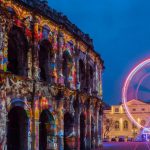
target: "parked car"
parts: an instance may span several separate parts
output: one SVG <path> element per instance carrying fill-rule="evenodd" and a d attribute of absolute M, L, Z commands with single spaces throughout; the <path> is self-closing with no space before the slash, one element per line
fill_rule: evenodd
<path fill-rule="evenodd" d="M 125 137 L 123 136 L 119 136 L 118 138 L 119 140 L 117 141 L 121 142 L 124 142 L 125 141 Z"/>
<path fill-rule="evenodd" d="M 129 142 L 133 141 L 133 139 L 131 138 L 127 138 L 128 143 Z"/>
<path fill-rule="evenodd" d="M 112 138 L 111 141 L 116 142 L 116 138 Z"/>
<path fill-rule="evenodd" d="M 104 138 L 103 141 L 104 142 L 109 142 L 109 139 L 108 138 Z"/>

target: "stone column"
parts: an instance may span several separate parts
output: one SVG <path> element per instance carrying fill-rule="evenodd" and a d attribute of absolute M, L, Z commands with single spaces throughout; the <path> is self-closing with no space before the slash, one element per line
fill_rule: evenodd
<path fill-rule="evenodd" d="M 75 57 L 75 61 L 76 75 L 76 89 L 79 90 L 80 88 L 79 74 L 79 61 L 78 56 Z"/>
<path fill-rule="evenodd" d="M 98 108 L 96 108 L 95 113 L 96 117 L 95 118 L 95 147 L 98 148 L 99 134 L 99 129 L 98 131 L 99 125 L 99 113 Z"/>
<path fill-rule="evenodd" d="M 65 42 L 64 44 L 64 38 L 62 33 L 60 31 L 58 34 L 58 43 L 59 53 L 57 59 L 58 57 L 57 61 L 57 65 L 58 79 L 57 83 L 62 84 L 60 85 L 64 85 L 64 79 L 62 71 L 63 56 L 63 51 L 65 44 L 64 46 Z"/>
<path fill-rule="evenodd" d="M 53 56 L 52 55 L 50 56 L 49 57 L 50 63 L 49 61 L 50 67 L 51 81 L 51 83 L 57 83 L 58 81 L 58 73 L 57 68 L 58 70 L 57 65 L 59 63 L 58 59 L 59 61 L 59 43 L 58 32 L 59 31 L 55 30 L 53 32 L 52 46 L 52 50 Z"/>
<path fill-rule="evenodd" d="M 87 105 L 89 105 L 87 109 L 87 122 L 86 126 L 87 130 L 86 139 L 86 150 L 91 150 L 91 110 L 90 101 L 89 104 Z"/>
<path fill-rule="evenodd" d="M 76 99 L 74 103 L 76 103 L 74 105 L 75 109 L 74 107 L 75 111 L 75 117 L 74 126 L 76 138 L 76 143 L 75 144 L 76 150 L 80 150 L 80 110 L 79 99 L 78 95 L 77 95 Z"/>
<path fill-rule="evenodd" d="M 56 122 L 57 131 L 57 135 L 56 133 L 57 139 L 57 146 L 58 144 L 57 149 L 60 150 L 64 150 L 64 114 L 63 110 L 64 112 L 63 104 L 64 106 L 64 101 L 63 100 L 59 102 L 59 105 L 57 109 L 57 122 L 56 120 L 57 124 Z"/>
<path fill-rule="evenodd" d="M 99 113 L 98 117 L 99 115 L 98 120 L 98 147 L 102 147 L 102 143 L 103 133 L 103 115 L 102 104 L 101 104 L 99 110 L 98 109 Z"/>

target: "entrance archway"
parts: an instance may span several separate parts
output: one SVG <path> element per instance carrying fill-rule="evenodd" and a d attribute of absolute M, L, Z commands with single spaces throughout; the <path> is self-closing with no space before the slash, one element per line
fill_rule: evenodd
<path fill-rule="evenodd" d="M 27 150 L 28 148 L 28 119 L 27 115 L 25 111 L 22 107 L 17 106 L 13 108 L 12 108 L 8 114 L 8 118 L 7 133 L 7 150 Z"/>
<path fill-rule="evenodd" d="M 86 126 L 86 118 L 84 114 L 82 113 L 81 112 L 80 119 L 80 150 L 85 150 L 86 146 L 85 148 L 85 140 L 86 134 L 85 130 Z"/>
<path fill-rule="evenodd" d="M 53 117 L 51 113 L 50 114 L 49 110 L 43 110 L 41 113 L 40 118 L 39 133 L 39 150 L 55 149 L 56 149 L 57 144 L 56 146 L 55 128 L 56 126 L 55 127 L 55 122 Z"/>
<path fill-rule="evenodd" d="M 66 150 L 70 150 L 74 148 L 75 144 L 75 139 L 73 130 L 74 120 L 73 116 L 69 113 L 66 113 L 64 116 L 64 149 Z"/>

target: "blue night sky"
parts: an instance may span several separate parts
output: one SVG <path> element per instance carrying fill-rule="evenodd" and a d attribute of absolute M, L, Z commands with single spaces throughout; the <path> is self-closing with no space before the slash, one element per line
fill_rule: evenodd
<path fill-rule="evenodd" d="M 94 41 L 95 50 L 99 52 L 104 60 L 106 68 L 103 75 L 103 91 L 104 95 L 103 98 L 106 103 L 113 104 L 118 104 L 121 100 L 121 96 L 122 86 L 125 79 L 130 70 L 139 62 L 144 59 L 150 57 L 150 5 L 150 1 L 148 0 L 94 0 L 49 0 L 49 5 L 53 8 L 67 15 L 70 20 L 74 23 L 83 31 L 90 34 Z"/>

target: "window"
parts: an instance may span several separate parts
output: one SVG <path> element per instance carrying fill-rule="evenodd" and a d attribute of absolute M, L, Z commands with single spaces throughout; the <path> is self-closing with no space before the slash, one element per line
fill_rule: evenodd
<path fill-rule="evenodd" d="M 124 129 L 128 129 L 128 121 L 126 119 L 123 123 L 123 127 Z"/>
<path fill-rule="evenodd" d="M 145 111 L 145 108 L 142 108 L 142 111 Z"/>
<path fill-rule="evenodd" d="M 138 127 L 134 124 L 132 124 L 132 128 L 135 129 Z"/>
<path fill-rule="evenodd" d="M 136 109 L 134 108 L 131 110 L 136 111 Z"/>
<path fill-rule="evenodd" d="M 119 108 L 115 108 L 115 112 L 119 112 Z"/>
<path fill-rule="evenodd" d="M 145 126 L 146 122 L 145 120 L 141 120 L 141 125 L 144 126 Z"/>
<path fill-rule="evenodd" d="M 120 127 L 119 121 L 115 121 L 115 128 L 117 131 Z"/>

